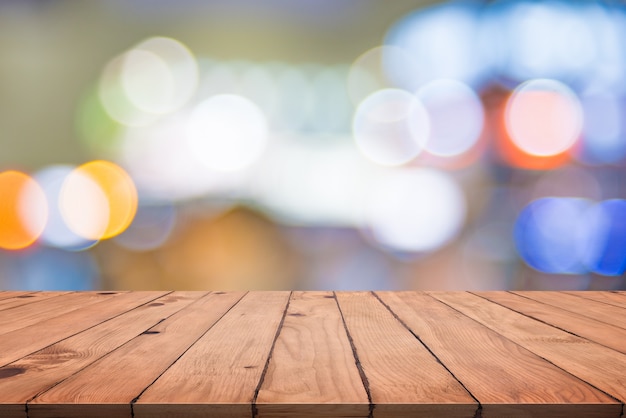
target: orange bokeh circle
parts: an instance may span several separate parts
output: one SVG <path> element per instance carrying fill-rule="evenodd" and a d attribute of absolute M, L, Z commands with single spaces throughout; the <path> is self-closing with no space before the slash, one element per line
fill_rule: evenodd
<path fill-rule="evenodd" d="M 46 198 L 44 192 L 34 179 L 22 172 L 10 170 L 0 173 L 0 248 L 11 250 L 23 249 L 33 244 L 42 233 L 47 220 L 48 211 Z"/>

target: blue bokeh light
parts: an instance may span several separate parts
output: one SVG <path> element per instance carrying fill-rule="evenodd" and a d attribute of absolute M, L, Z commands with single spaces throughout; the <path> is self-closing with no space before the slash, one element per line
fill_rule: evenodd
<path fill-rule="evenodd" d="M 619 199 L 611 199 L 598 204 L 593 208 L 592 215 L 595 223 L 594 228 L 595 235 L 592 240 L 594 249 L 587 261 L 589 269 L 595 273 L 608 276 L 618 276 L 623 274 L 626 270 L 626 201 Z"/>
<path fill-rule="evenodd" d="M 545 273 L 564 274 L 579 274 L 587 272 L 583 261 L 591 250 L 588 248 L 590 231 L 588 222 L 586 222 L 587 213 L 593 204 L 588 200 L 576 198 L 555 198 L 549 197 L 533 201 L 522 210 L 515 224 L 514 231 L 514 238 L 519 254 L 526 263 L 535 269 Z"/>
<path fill-rule="evenodd" d="M 594 273 L 607 276 L 618 276 L 626 272 L 626 201 L 619 199 L 606 200 L 595 204 L 587 199 L 547 197 L 533 201 L 522 210 L 516 222 L 514 230 L 515 241 L 519 254 L 528 265 L 541 272 L 556 274 L 579 274 Z"/>

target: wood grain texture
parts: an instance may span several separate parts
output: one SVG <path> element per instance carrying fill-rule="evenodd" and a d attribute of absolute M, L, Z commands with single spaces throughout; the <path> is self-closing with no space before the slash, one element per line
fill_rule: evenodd
<path fill-rule="evenodd" d="M 564 293 L 580 297 L 585 299 L 589 299 L 608 304 L 613 306 L 620 307 L 626 309 L 626 294 L 614 292 L 602 291 L 569 291 Z"/>
<path fill-rule="evenodd" d="M 28 403 L 29 418 L 72 417 L 131 417 L 131 402 L 169 367 L 243 296 L 245 292 L 210 293 L 201 298 L 137 336 L 130 341 L 38 396 Z M 107 409 L 102 409 L 101 405 L 106 405 Z"/>
<path fill-rule="evenodd" d="M 421 340 L 482 405 L 481 417 L 485 418 L 543 416 L 566 418 L 573 417 L 614 417 L 621 412 L 621 404 L 582 381 L 547 362 L 538 356 L 426 294 L 419 292 L 376 292 L 380 298 Z"/>
<path fill-rule="evenodd" d="M 36 293 L 32 291 L 0 291 L 0 300 L 6 299 L 29 294 L 34 293 Z"/>
<path fill-rule="evenodd" d="M 367 417 L 369 413 L 369 400 L 361 379 L 341 317 L 338 307 L 332 292 L 294 292 L 291 297 L 288 310 L 277 340 L 261 387 L 256 402 L 258 417 Z"/>
<path fill-rule="evenodd" d="M 511 309 L 538 320 L 557 327 L 576 335 L 606 346 L 626 354 L 626 329 L 609 324 L 572 312 L 530 299 L 520 296 L 514 293 L 504 292 L 498 293 L 490 293 L 489 298 L 492 301 Z M 582 305 L 587 302 L 581 301 Z M 626 316 L 626 309 L 624 312 Z"/>
<path fill-rule="evenodd" d="M 26 299 L 37 293 L 46 293 L 46 292 L 24 291 L 0 291 L 0 306 L 4 305 L 6 299 L 12 299 L 17 298 Z"/>
<path fill-rule="evenodd" d="M 41 322 L 44 319 L 48 319 L 59 315 L 66 314 L 74 310 L 85 307 L 89 304 L 99 302 L 116 297 L 120 293 L 109 294 L 105 295 L 93 292 L 87 293 L 74 292 L 60 295 L 40 301 L 35 305 L 30 304 L 26 304 L 9 309 L 0 311 L 0 335 Z"/>
<path fill-rule="evenodd" d="M 25 404 L 39 394 L 52 387 L 138 335 L 152 327 L 205 294 L 201 292 L 174 292 L 138 307 L 16 361 L 0 369 L 0 385 L 0 404 L 2 408 L 2 418 L 25 417 Z"/>
<path fill-rule="evenodd" d="M 97 294 L 77 294 L 78 299 L 72 298 L 73 304 L 66 307 L 67 313 L 58 312 L 57 316 L 47 319 L 47 315 L 41 317 L 31 325 L 6 333 L 0 337 L 0 367 L 5 365 L 93 326 L 163 295 L 167 292 L 143 292 L 138 294 L 125 293 L 101 295 Z M 41 302 L 24 306 L 24 308 L 45 304 L 49 299 Z M 30 308 L 30 314 L 36 314 L 36 308 Z M 5 312 L 13 312 L 22 309 L 18 307 Z M 53 299 L 65 299 L 65 295 Z"/>
<path fill-rule="evenodd" d="M 612 396 L 622 402 L 626 401 L 626 355 L 576 336 L 518 313 L 488 300 L 490 296 L 496 295 L 501 292 L 478 292 L 477 294 L 432 292 L 433 296 L 518 344 L 582 380 Z"/>
<path fill-rule="evenodd" d="M 133 408 L 135 418 L 150 417 L 169 417 L 174 416 L 197 417 L 213 416 L 220 417 L 250 417 L 254 398 L 290 297 L 290 292 L 250 292 L 219 321 L 152 385 L 139 398 Z"/>
<path fill-rule="evenodd" d="M 365 417 L 378 418 L 430 417 L 502 418 L 519 417 L 622 417 L 626 400 L 626 377 L 625 330 L 607 317 L 623 317 L 625 292 L 534 292 L 531 298 L 510 292 L 77 292 L 62 294 L 47 292 L 0 292 L 0 330 L 0 397 L 0 418 L 86 417 L 129 418 L 162 417 L 260 418 Z"/>
<path fill-rule="evenodd" d="M 10 298 L 0 300 L 0 311 L 3 310 L 25 305 L 69 293 L 70 292 L 15 292 L 18 293 L 22 293 L 17 295 Z"/>
<path fill-rule="evenodd" d="M 591 300 L 582 303 L 580 298 L 576 296 L 562 292 L 558 292 L 517 291 L 513 293 L 528 298 L 572 312 L 580 314 L 599 321 L 626 329 L 626 309 L 622 315 L 616 314 L 616 309 L 602 302 Z"/>
<path fill-rule="evenodd" d="M 400 323 L 371 292 L 337 292 L 336 296 L 349 334 L 354 344 L 356 355 L 366 377 L 368 387 L 374 407 L 373 411 L 375 417 L 421 416 L 426 417 L 472 417 L 479 406 L 467 391 L 407 329 Z"/>

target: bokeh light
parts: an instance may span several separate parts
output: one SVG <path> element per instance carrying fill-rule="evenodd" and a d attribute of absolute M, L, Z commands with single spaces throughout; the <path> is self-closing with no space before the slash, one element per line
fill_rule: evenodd
<path fill-rule="evenodd" d="M 103 107 L 111 119 L 123 125 L 130 126 L 144 126 L 154 122 L 158 119 L 158 115 L 144 111 L 136 107 L 130 100 L 126 94 L 121 80 L 124 66 L 124 54 L 114 58 L 105 66 L 99 80 L 98 87 L 98 97 Z"/>
<path fill-rule="evenodd" d="M 542 168 L 542 159 L 551 159 L 560 163 L 566 161 L 567 151 L 571 149 L 580 137 L 582 129 L 582 108 L 576 96 L 567 86 L 555 80 L 540 79 L 526 82 L 519 86 L 511 95 L 507 102 L 504 117 L 507 138 L 518 153 L 509 153 L 510 162 L 521 167 L 532 168 Z M 545 165 L 550 165 L 550 160 L 544 161 Z"/>
<path fill-rule="evenodd" d="M 614 2 L 558 0 L 506 0 L 491 2 L 442 2 L 419 5 L 409 0 L 396 0 L 392 6 L 360 1 L 357 8 L 316 3 L 284 13 L 277 2 L 265 2 L 252 12 L 237 3 L 208 6 L 185 4 L 162 8 L 141 1 L 129 8 L 118 2 L 107 3 L 106 10 L 88 1 L 73 9 L 53 1 L 43 8 L 26 1 L 18 10 L 0 1 L 1 62 L 0 165 L 0 288 L 24 288 L 211 289 L 218 288 L 409 289 L 621 289 L 626 286 L 625 189 L 626 155 L 626 48 L 626 6 Z M 76 36 L 72 22 L 96 22 L 93 31 Z M 130 11 L 140 16 L 130 25 L 119 25 Z"/>
<path fill-rule="evenodd" d="M 522 258 L 532 267 L 542 272 L 562 274 L 579 274 L 587 272 L 583 262 L 587 256 L 593 249 L 589 247 L 592 230 L 589 221 L 589 211 L 592 206 L 592 201 L 576 198 L 542 198 L 532 202 L 523 209 L 518 218 L 515 225 L 515 239 L 517 248 Z"/>
<path fill-rule="evenodd" d="M 152 123 L 161 115 L 176 110 L 186 103 L 196 91 L 198 84 L 198 70 L 195 58 L 185 46 L 174 39 L 162 37 L 155 37 L 146 40 L 111 60 L 101 74 L 98 91 L 101 103 L 112 119 L 127 126 L 142 126 Z"/>
<path fill-rule="evenodd" d="M 360 151 L 368 158 L 378 164 L 389 166 L 397 166 L 407 163 L 417 156 L 423 149 L 428 139 L 430 131 L 430 124 L 428 114 L 422 103 L 413 95 L 405 91 L 397 89 L 384 89 L 374 93 L 366 98 L 356 109 L 353 121 L 353 134 Z"/>
<path fill-rule="evenodd" d="M 466 203 L 462 191 L 451 177 L 441 172 L 430 169 L 406 169 L 398 171 L 390 172 L 385 176 L 372 188 L 367 210 L 367 222 L 375 239 L 383 246 L 392 250 L 403 252 L 426 252 L 436 250 L 454 237 L 462 227 L 466 216 Z"/>
<path fill-rule="evenodd" d="M 197 156 L 187 142 L 189 114 L 184 111 L 165 116 L 150 126 L 128 129 L 121 143 L 120 156 L 121 164 L 128 170 L 143 198 L 165 202 L 170 201 L 182 201 L 222 193 L 232 193 L 246 178 L 246 173 L 238 172 L 218 172 L 207 167 Z"/>
<path fill-rule="evenodd" d="M 123 89 L 130 102 L 138 108 L 148 113 L 163 114 L 176 110 L 186 103 L 196 91 L 198 80 L 198 70 L 195 58 L 187 48 L 178 41 L 171 38 L 161 37 L 154 37 L 142 42 L 126 53 L 124 57 L 120 76 Z"/>
<path fill-rule="evenodd" d="M 75 167 L 66 165 L 55 165 L 43 169 L 35 173 L 33 177 L 39 183 L 43 190 L 49 204 L 49 214 L 48 219 L 40 239 L 45 245 L 61 248 L 68 250 L 83 250 L 95 245 L 98 241 L 95 239 L 87 239 L 71 230 L 67 225 L 62 214 L 60 204 L 60 197 L 62 188 L 65 180 L 73 171 Z"/>
<path fill-rule="evenodd" d="M 463 83 L 454 80 L 440 79 L 431 82 L 421 87 L 416 94 L 427 110 L 430 123 L 430 134 L 425 146 L 426 150 L 431 154 L 444 157 L 452 157 L 462 155 L 471 149 L 477 142 L 482 132 L 484 120 L 484 113 L 480 100 L 472 89 Z"/>
<path fill-rule="evenodd" d="M 499 23 L 497 28 L 499 32 L 494 34 L 506 42 L 499 51 L 501 57 L 502 69 L 506 74 L 518 80 L 534 78 L 554 78 L 571 80 L 580 75 L 589 72 L 596 56 L 596 40 L 593 34 L 594 30 L 584 9 L 564 2 L 556 1 L 537 2 L 525 1 L 504 3 L 493 11 Z"/>
<path fill-rule="evenodd" d="M 591 249 L 585 258 L 586 264 L 589 269 L 595 273 L 608 276 L 621 276 L 626 270 L 626 201 L 619 199 L 612 199 L 601 202 L 594 207 L 590 215 L 592 232 L 592 236 L 590 240 Z"/>
<path fill-rule="evenodd" d="M 521 212 L 515 227 L 515 239 L 518 250 L 523 259 L 532 267 L 542 272 L 562 274 L 581 274 L 592 272 L 607 276 L 620 276 L 626 269 L 626 225 L 624 221 L 626 212 L 626 200 L 614 199 L 594 203 L 589 200 L 577 198 L 557 198 L 551 197 L 534 200 Z"/>
<path fill-rule="evenodd" d="M 99 160 L 89 162 L 78 167 L 68 175 L 63 183 L 59 198 L 59 204 L 63 218 L 70 229 L 75 233 L 89 240 L 97 240 L 110 238 L 121 233 L 130 225 L 137 210 L 137 191 L 131 178 L 122 168 L 111 162 Z"/>
<path fill-rule="evenodd" d="M 385 67 L 389 76 L 398 86 L 413 92 L 425 83 L 440 78 L 449 78 L 458 80 L 473 86 L 480 84 L 490 71 L 490 64 L 482 48 L 478 8 L 473 3 L 458 3 L 445 3 L 409 14 L 395 23 L 386 35 L 385 44 L 398 47 L 405 51 L 417 64 L 407 66 L 405 57 L 396 53 L 385 56 Z"/>
<path fill-rule="evenodd" d="M 0 173 L 0 248 L 11 250 L 17 250 L 25 248 L 34 243 L 41 234 L 46 224 L 48 213 L 48 206 L 44 192 L 33 178 L 21 172 L 11 170 Z"/>
<path fill-rule="evenodd" d="M 361 210 L 370 182 L 376 178 L 377 167 L 363 159 L 352 142 L 345 141 L 330 145 L 324 144 L 288 142 L 269 152 L 258 169 L 258 174 L 252 177 L 250 195 L 255 197 L 279 220 L 283 223 L 298 225 L 310 225 L 345 227 L 355 227 L 360 225 L 362 219 Z"/>
<path fill-rule="evenodd" d="M 219 171 L 235 171 L 244 169 L 254 163 L 262 154 L 266 145 L 268 132 L 267 121 L 260 108 L 248 99 L 235 95 L 224 94 L 211 97 L 197 105 L 190 116 L 188 128 L 188 143 L 195 157 L 209 168 Z"/>

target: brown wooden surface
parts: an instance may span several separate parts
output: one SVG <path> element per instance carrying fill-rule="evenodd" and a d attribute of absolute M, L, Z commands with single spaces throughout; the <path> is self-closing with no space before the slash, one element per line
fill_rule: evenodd
<path fill-rule="evenodd" d="M 485 417 L 621 417 L 626 399 L 626 334 L 623 325 L 626 309 L 626 295 L 622 292 L 153 292 L 0 292 L 0 417 L 218 417 Z"/>
<path fill-rule="evenodd" d="M 0 300 L 11 298 L 18 296 L 25 295 L 30 293 L 34 293 L 35 292 L 21 291 L 4 291 L 0 293 Z"/>
<path fill-rule="evenodd" d="M 0 300 L 0 310 L 8 309 L 23 305 L 30 303 L 47 299 L 67 293 L 68 292 L 4 292 L 4 293 Z"/>
<path fill-rule="evenodd" d="M 524 291 L 515 293 L 524 297 L 531 299 L 569 311 L 583 315 L 593 319 L 624 328 L 626 328 L 626 312 L 612 305 L 593 300 L 588 300 L 582 303 L 580 297 L 562 292 L 550 292 Z"/>
<path fill-rule="evenodd" d="M 482 417 L 526 416 L 576 417 L 610 416 L 621 409 L 618 402 L 584 382 L 541 358 L 537 355 L 426 294 L 382 292 L 379 297 L 415 333 L 483 405 Z"/>
<path fill-rule="evenodd" d="M 121 417 L 129 415 L 131 401 L 162 374 L 228 310 L 243 296 L 241 292 L 224 294 L 210 294 L 205 296 L 199 292 L 187 292 L 179 297 L 191 303 L 173 315 L 159 322 L 127 343 L 78 372 L 52 388 L 40 394 L 28 404 L 30 417 L 56 417 L 62 412 L 64 416 L 81 417 Z M 108 406 L 106 414 L 98 407 L 104 404 Z M 149 359 L 149 367 L 147 367 L 145 359 Z M 59 403 L 66 404 L 57 409 Z"/>
<path fill-rule="evenodd" d="M 593 291 L 570 291 L 565 293 L 584 298 L 594 300 L 612 305 L 626 309 L 626 292 Z"/>
<path fill-rule="evenodd" d="M 368 396 L 360 376 L 336 301 L 332 292 L 295 292 L 291 295 L 289 308 L 275 345 L 270 361 L 256 400 L 256 408 L 260 417 L 269 416 L 277 416 L 290 417 L 296 414 L 300 416 L 311 414 L 328 417 L 367 417 L 369 413 Z"/>
<path fill-rule="evenodd" d="M 385 307 L 372 293 L 337 293 L 337 299 L 345 321 L 348 333 L 354 342 L 355 353 L 366 377 L 376 416 L 383 417 L 395 417 L 407 414 L 425 416 L 465 417 L 473 415 L 478 405 L 468 392 L 444 367 Z"/>
<path fill-rule="evenodd" d="M 523 297 L 513 293 L 502 292 L 500 293 L 490 293 L 488 297 L 490 300 L 515 311 L 587 339 L 606 346 L 626 354 L 626 329 L 599 321 L 578 313 L 563 310 L 554 306 Z M 616 309 L 616 314 L 620 313 L 621 309 Z M 626 315 L 626 309 L 624 309 L 622 314 Z"/>
<path fill-rule="evenodd" d="M 252 413 L 252 404 L 266 367 L 272 348 L 285 313 L 290 295 L 290 292 L 250 292 L 222 317 L 220 321 L 197 341 L 191 348 L 139 397 L 134 406 L 134 417 L 169 417 L 179 415 L 190 417 L 218 416 L 249 417 Z"/>
<path fill-rule="evenodd" d="M 465 293 L 449 293 L 433 292 L 434 296 L 475 320 L 582 380 L 622 402 L 626 402 L 626 355 L 563 330 L 538 321 L 495 303 L 488 303 L 490 298 L 497 298 L 502 292 L 481 292 L 476 295 Z"/>

